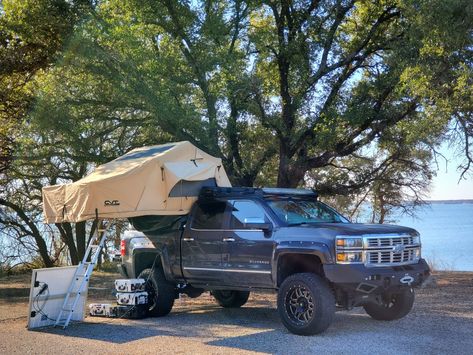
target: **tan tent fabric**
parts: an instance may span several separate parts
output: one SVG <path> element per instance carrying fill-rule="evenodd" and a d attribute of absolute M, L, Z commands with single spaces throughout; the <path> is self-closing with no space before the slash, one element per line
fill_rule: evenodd
<path fill-rule="evenodd" d="M 184 183 L 201 181 L 203 184 L 215 181 L 216 186 L 231 186 L 220 159 L 207 154 L 186 141 L 161 145 L 138 148 L 131 151 L 123 156 L 96 168 L 94 172 L 79 181 L 68 184 L 43 187 L 43 209 L 46 223 L 76 222 L 94 218 L 96 208 L 100 218 L 118 218 L 133 217 L 145 215 L 180 215 L 187 214 L 196 197 L 195 193 L 186 196 L 182 194 L 178 195 L 183 197 L 169 197 L 171 190 L 175 187 L 177 192 L 189 191 L 181 188 Z"/>

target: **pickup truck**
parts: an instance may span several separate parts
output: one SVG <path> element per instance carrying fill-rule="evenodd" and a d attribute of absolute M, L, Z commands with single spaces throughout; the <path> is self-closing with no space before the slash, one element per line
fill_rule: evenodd
<path fill-rule="evenodd" d="M 327 205 L 319 201 L 314 191 L 303 189 L 203 187 L 188 216 L 147 216 L 130 218 L 132 225 L 139 231 L 128 232 L 121 242 L 122 262 L 120 266 L 123 276 L 145 278 L 150 296 L 149 313 L 155 316 L 164 316 L 171 311 L 175 299 L 182 293 L 195 298 L 209 290 L 221 307 L 241 307 L 246 303 L 251 291 L 277 290 L 277 306 L 282 323 L 292 334 L 311 335 L 323 332 L 331 323 L 336 309 L 349 309 L 360 306 L 374 319 L 387 321 L 402 318 L 410 312 L 414 302 L 414 287 L 420 286 L 430 274 L 429 266 L 421 256 L 420 234 L 414 229 L 392 225 L 352 223 Z"/>

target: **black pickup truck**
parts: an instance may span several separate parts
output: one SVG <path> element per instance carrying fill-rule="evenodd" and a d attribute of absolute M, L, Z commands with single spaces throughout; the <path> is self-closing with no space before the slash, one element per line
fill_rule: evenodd
<path fill-rule="evenodd" d="M 336 308 L 345 309 L 362 306 L 371 317 L 378 320 L 393 320 L 406 316 L 411 310 L 414 300 L 414 287 L 421 285 L 431 272 L 421 254 L 420 233 L 410 228 L 391 225 L 356 224 L 350 222 L 330 207 L 319 201 L 315 192 L 303 189 L 243 188 L 204 187 L 189 214 L 185 216 L 147 216 L 130 219 L 135 229 L 144 233 L 146 237 L 134 231 L 122 240 L 122 258 L 121 271 L 125 277 L 147 279 L 151 315 L 164 316 L 171 311 L 175 299 L 181 292 L 195 298 L 208 290 L 222 307 L 241 307 L 248 299 L 250 291 L 263 290 L 277 290 L 278 310 L 283 323 L 290 332 L 303 335 L 318 334 L 329 327 Z"/>

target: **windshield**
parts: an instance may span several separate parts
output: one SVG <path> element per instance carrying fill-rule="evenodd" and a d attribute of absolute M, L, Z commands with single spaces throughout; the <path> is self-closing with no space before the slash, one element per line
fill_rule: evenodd
<path fill-rule="evenodd" d="M 304 199 L 298 199 L 289 198 L 285 199 L 268 200 L 268 203 L 271 208 L 277 215 L 281 219 L 290 225 L 321 223 L 348 223 L 348 220 L 323 203 L 314 200 Z"/>

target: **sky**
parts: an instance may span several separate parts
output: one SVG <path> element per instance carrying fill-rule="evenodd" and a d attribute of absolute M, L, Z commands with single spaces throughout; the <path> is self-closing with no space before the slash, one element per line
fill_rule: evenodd
<path fill-rule="evenodd" d="M 447 164 L 443 158 L 438 158 L 439 168 L 437 172 L 437 176 L 433 178 L 430 195 L 427 199 L 434 200 L 446 200 L 469 199 L 473 199 L 473 174 L 470 174 L 466 179 L 459 182 L 461 172 L 457 170 L 458 165 L 462 163 L 461 158 L 455 157 L 454 150 L 453 148 L 449 148 L 447 142 L 441 147 L 440 151 L 448 160 Z"/>

